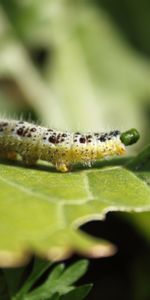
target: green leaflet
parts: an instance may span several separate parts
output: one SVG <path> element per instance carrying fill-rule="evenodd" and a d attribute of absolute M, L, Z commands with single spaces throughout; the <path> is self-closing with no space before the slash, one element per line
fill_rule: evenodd
<path fill-rule="evenodd" d="M 66 270 L 64 265 L 60 264 L 54 267 L 47 278 L 44 283 L 37 287 L 29 291 L 37 279 L 37 271 L 39 270 L 41 275 L 44 271 L 46 263 L 41 261 L 36 260 L 34 266 L 34 267 L 29 277 L 21 289 L 12 299 L 13 300 L 56 300 L 79 299 L 84 299 L 89 292 L 93 284 L 87 284 L 82 286 L 76 287 L 73 285 L 87 270 L 88 264 L 88 260 L 81 260 L 77 262 L 70 266 Z M 47 262 L 47 269 L 49 264 Z M 36 273 L 36 277 L 34 276 Z"/>

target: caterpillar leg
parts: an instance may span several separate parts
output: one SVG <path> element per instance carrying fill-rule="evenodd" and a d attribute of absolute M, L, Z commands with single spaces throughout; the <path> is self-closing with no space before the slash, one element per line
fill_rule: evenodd
<path fill-rule="evenodd" d="M 37 160 L 36 158 L 32 158 L 28 156 L 22 156 L 22 160 L 24 164 L 28 166 L 32 166 L 36 164 Z"/>
<path fill-rule="evenodd" d="M 17 153 L 15 152 L 7 152 L 1 151 L 0 153 L 0 157 L 3 158 L 11 160 L 16 160 L 17 158 Z"/>
<path fill-rule="evenodd" d="M 118 155 L 124 155 L 126 152 L 126 150 L 124 146 L 125 145 L 118 147 L 117 152 Z"/>
<path fill-rule="evenodd" d="M 58 164 L 57 162 L 55 166 L 57 170 L 64 173 L 69 171 L 69 167 L 64 163 L 59 162 Z"/>

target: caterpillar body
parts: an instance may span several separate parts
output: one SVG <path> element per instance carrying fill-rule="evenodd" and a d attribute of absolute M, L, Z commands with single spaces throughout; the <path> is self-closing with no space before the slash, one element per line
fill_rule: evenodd
<path fill-rule="evenodd" d="M 28 165 L 34 165 L 37 161 L 39 159 L 50 162 L 56 167 L 56 169 L 62 172 L 66 172 L 70 170 L 70 166 L 75 163 L 81 162 L 90 166 L 93 161 L 109 156 L 116 155 L 121 155 L 126 152 L 125 145 L 130 145 L 136 142 L 139 138 L 139 134 L 136 129 L 132 129 L 123 133 L 118 130 L 111 131 L 107 133 L 88 133 L 84 134 L 77 132 L 73 133 L 56 131 L 52 129 L 40 126 L 23 121 L 0 119 L 0 156 L 15 160 L 18 153 L 22 158 L 23 162 Z"/>

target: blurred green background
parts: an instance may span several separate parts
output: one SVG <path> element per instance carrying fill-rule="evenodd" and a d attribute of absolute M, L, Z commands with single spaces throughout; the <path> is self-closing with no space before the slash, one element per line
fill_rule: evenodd
<path fill-rule="evenodd" d="M 141 140 L 137 147 L 133 148 L 133 151 L 142 146 L 148 139 L 148 131 L 150 120 L 150 40 L 149 36 L 150 20 L 150 2 L 146 0 L 134 1 L 103 0 L 97 1 L 79 0 L 0 0 L 0 109 L 2 115 L 19 116 L 23 114 L 24 118 L 38 119 L 45 125 L 60 129 L 83 130 L 89 131 L 96 130 L 102 131 L 117 128 L 122 130 L 134 127 L 140 130 Z"/>
<path fill-rule="evenodd" d="M 150 113 L 150 0 L 144 0 L 94 0 L 0 0 L 0 112 L 1 116 L 31 119 L 60 130 L 74 130 L 97 131 L 110 130 L 114 128 L 125 130 L 135 126 L 141 133 L 141 141 L 131 149 L 131 153 L 135 153 L 149 143 Z M 149 281 L 150 277 L 149 270 L 150 263 L 149 248 L 150 235 L 149 226 L 149 213 L 141 215 L 141 224 L 139 217 L 135 217 L 137 228 L 141 228 L 141 237 L 134 237 L 135 232 L 130 223 L 131 221 L 123 223 L 124 216 L 119 219 L 113 216 L 105 220 L 105 225 L 93 226 L 92 234 L 97 227 L 98 235 L 106 237 L 117 244 L 121 243 L 119 255 L 112 259 L 100 260 L 99 264 L 95 262 L 94 269 L 97 265 L 96 279 L 90 274 L 96 270 L 91 268 L 87 282 L 96 280 L 100 273 L 100 278 L 91 299 L 98 300 L 100 293 L 99 288 L 101 288 L 101 299 L 121 299 L 150 300 Z M 129 253 L 124 253 L 128 242 L 132 244 Z M 123 234 L 121 230 L 124 230 L 123 243 L 119 242 Z M 147 240 L 143 237 L 144 230 L 146 232 Z M 120 230 L 116 237 L 116 228 Z M 105 226 L 105 230 L 101 229 Z"/>

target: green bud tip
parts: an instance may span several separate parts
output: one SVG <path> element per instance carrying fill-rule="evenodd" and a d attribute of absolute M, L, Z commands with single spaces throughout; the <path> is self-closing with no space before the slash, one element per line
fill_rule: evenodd
<path fill-rule="evenodd" d="M 121 142 L 125 145 L 127 145 L 125 146 L 131 145 L 135 143 L 139 140 L 140 136 L 139 132 L 134 128 L 131 129 L 127 131 L 122 133 L 120 137 Z"/>

